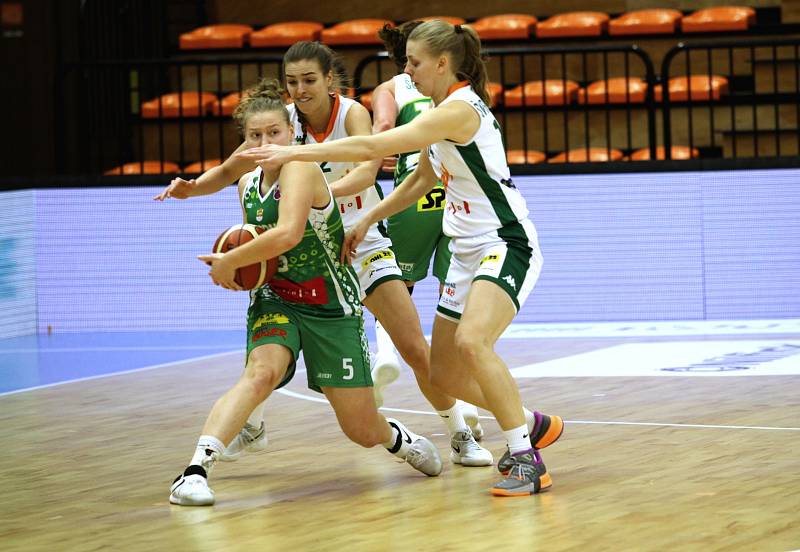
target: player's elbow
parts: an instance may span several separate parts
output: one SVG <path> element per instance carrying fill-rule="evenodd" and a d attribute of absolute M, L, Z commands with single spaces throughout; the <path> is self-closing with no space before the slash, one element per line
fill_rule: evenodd
<path fill-rule="evenodd" d="M 390 121 L 381 119 L 376 119 L 373 125 L 373 134 L 375 134 L 389 130 L 394 128 L 394 123 Z"/>
<path fill-rule="evenodd" d="M 296 228 L 287 229 L 284 237 L 283 244 L 287 250 L 291 249 L 297 246 L 302 240 L 305 230 L 304 226 L 300 226 Z"/>

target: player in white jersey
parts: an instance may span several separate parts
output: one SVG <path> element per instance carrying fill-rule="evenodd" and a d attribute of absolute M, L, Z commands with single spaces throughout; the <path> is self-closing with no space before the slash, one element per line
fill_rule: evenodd
<path fill-rule="evenodd" d="M 361 301 L 384 326 L 404 360 L 412 367 L 421 391 L 447 424 L 453 448 L 450 457 L 452 462 L 470 466 L 487 466 L 493 464 L 491 453 L 477 444 L 455 400 L 430 384 L 429 351 L 416 310 L 405 288 L 391 248 L 391 242 L 380 230 L 378 221 L 370 224 L 358 252 L 351 260 L 365 295 Z M 288 108 L 294 131 L 294 142 L 298 144 L 332 143 L 345 137 L 371 134 L 371 121 L 367 109 L 354 101 L 331 92 L 338 88 L 334 73 L 335 57 L 330 49 L 318 42 L 298 42 L 287 51 L 283 59 L 287 90 L 293 103 Z M 335 196 L 346 230 L 356 225 L 380 200 L 375 180 L 379 163 L 327 162 L 323 160 L 319 164 Z M 263 425 L 263 402 L 254 409 L 245 426 L 223 456 L 222 460 L 234 460 L 243 450 L 256 451 L 262 449 L 265 439 L 259 429 Z M 235 154 L 220 166 L 207 173 L 206 181 L 224 182 L 225 174 L 238 176 L 253 169 L 256 164 Z M 337 188 L 337 180 L 348 173 L 359 185 L 360 193 L 343 194 Z"/>
<path fill-rule="evenodd" d="M 441 294 L 450 261 L 449 238 L 442 233 L 442 216 L 444 209 L 444 190 L 440 183 L 416 202 L 388 219 L 388 234 L 407 289 L 412 294 L 416 282 L 427 278 L 429 266 L 433 260 L 433 274 L 439 281 Z M 400 73 L 377 86 L 372 92 L 373 134 L 406 124 L 431 107 L 431 99 L 421 94 L 416 88 L 408 75 L 402 72 L 405 61 L 405 47 L 408 34 L 422 21 L 409 21 L 397 27 L 385 25 L 378 33 L 390 57 L 396 64 Z M 380 362 L 392 348 L 391 340 L 383 332 L 380 324 L 375 324 L 379 344 L 378 359 L 372 370 L 376 402 L 381 405 L 384 386 L 379 383 L 390 382 L 395 378 L 385 376 L 389 369 L 397 369 L 389 363 Z M 394 188 L 398 187 L 416 168 L 421 152 L 414 151 L 400 153 L 394 160 Z M 481 440 L 483 433 L 476 406 L 460 402 L 460 409 L 476 440 Z M 335 184 L 343 193 L 360 193 L 363 185 L 372 187 L 354 174 L 345 176 Z"/>
<path fill-rule="evenodd" d="M 446 208 L 443 220 L 444 233 L 451 237 L 452 258 L 434 326 L 431 351 L 431 371 L 434 383 L 452 395 L 492 411 L 505 434 L 509 453 L 498 465 L 508 476 L 490 489 L 495 496 L 516 496 L 537 493 L 553 485 L 538 450 L 556 441 L 564 428 L 561 418 L 537 413 L 533 425 L 527 422 L 516 384 L 503 360 L 494 352 L 494 345 L 524 303 L 538 277 L 542 263 L 535 228 L 528 218 L 526 203 L 510 177 L 499 125 L 489 109 L 486 69 L 481 57 L 479 37 L 471 28 L 435 20 L 418 25 L 408 37 L 406 70 L 421 93 L 432 98 L 435 107 L 403 126 L 367 137 L 351 137 L 327 144 L 308 146 L 262 146 L 238 154 L 265 167 L 274 167 L 293 160 L 366 160 L 427 148 L 414 173 L 349 232 L 346 245 L 350 251 L 362 240 L 370 223 L 397 212 L 413 203 L 441 179 L 446 189 Z"/>

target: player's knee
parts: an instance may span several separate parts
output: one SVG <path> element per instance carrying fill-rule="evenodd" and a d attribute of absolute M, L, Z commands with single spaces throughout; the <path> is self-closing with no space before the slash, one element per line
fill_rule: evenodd
<path fill-rule="evenodd" d="M 466 362 L 470 365 L 473 361 L 477 361 L 485 351 L 486 345 L 483 339 L 467 326 L 459 326 L 454 337 L 454 343 L 456 351 L 460 359 Z"/>
<path fill-rule="evenodd" d="M 259 395 L 265 395 L 275 389 L 280 383 L 285 372 L 286 366 L 281 367 L 272 360 L 267 358 L 261 358 L 257 356 L 251 356 L 246 368 L 244 376 Z"/>

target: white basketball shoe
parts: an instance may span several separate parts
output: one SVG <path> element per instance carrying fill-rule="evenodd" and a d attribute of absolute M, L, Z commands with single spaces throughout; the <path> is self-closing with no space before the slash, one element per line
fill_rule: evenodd
<path fill-rule="evenodd" d="M 219 457 L 219 460 L 229 462 L 238 460 L 245 452 L 250 453 L 255 453 L 264 451 L 268 445 L 268 439 L 265 430 L 264 422 L 262 421 L 260 427 L 256 427 L 246 422 L 244 426 Z"/>

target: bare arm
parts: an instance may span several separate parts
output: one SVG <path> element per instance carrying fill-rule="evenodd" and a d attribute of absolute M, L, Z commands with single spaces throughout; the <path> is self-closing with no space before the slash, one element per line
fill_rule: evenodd
<path fill-rule="evenodd" d="M 423 113 L 408 124 L 370 136 L 356 136 L 321 144 L 315 144 L 299 146 L 278 146 L 270 145 L 250 149 L 237 155 L 272 168 L 292 160 L 321 161 L 363 161 L 382 158 L 388 155 L 410 151 L 420 150 L 435 142 L 451 140 L 461 144 L 470 139 L 478 129 L 480 122 L 477 112 L 463 101 L 456 101 Z"/>
<path fill-rule="evenodd" d="M 240 178 L 243 174 L 253 170 L 257 165 L 235 155 L 246 150 L 246 146 L 243 142 L 222 164 L 212 168 L 205 172 L 197 179 L 185 180 L 179 177 L 172 180 L 169 186 L 152 199 L 162 201 L 168 198 L 183 199 L 216 193 L 223 189 Z"/>
<path fill-rule="evenodd" d="M 301 241 L 317 187 L 308 184 L 315 183 L 315 178 L 324 179 L 316 166 L 312 164 L 299 162 L 301 163 L 290 163 L 283 167 L 280 174 L 281 198 L 279 205 L 279 214 L 276 226 L 266 231 L 255 239 L 232 250 L 226 254 L 232 266 L 237 268 L 275 257 L 293 248 Z"/>
<path fill-rule="evenodd" d="M 363 240 L 370 226 L 408 207 L 436 185 L 437 179 L 427 155 L 422 155 L 416 169 L 387 197 L 380 201 L 376 207 L 366 213 L 363 217 L 346 235 L 342 251 L 342 260 L 354 253 L 356 248 Z"/>
<path fill-rule="evenodd" d="M 318 167 L 309 163 L 289 163 L 281 171 L 281 196 L 278 221 L 276 225 L 253 240 L 234 249 L 227 253 L 217 253 L 197 256 L 200 260 L 211 266 L 209 274 L 216 285 L 235 290 L 243 289 L 235 282 L 235 272 L 237 268 L 276 257 L 292 248 L 302 240 L 309 212 L 313 204 L 315 195 L 318 191 L 327 195 L 327 188 Z"/>
<path fill-rule="evenodd" d="M 349 173 L 344 177 L 330 184 L 331 191 L 337 198 L 356 194 L 374 185 L 377 174 L 381 164 L 381 160 L 368 160 L 360 163 Z M 368 112 L 360 103 L 351 107 L 345 120 L 345 125 L 348 136 L 369 136 L 371 132 L 371 120 Z"/>

